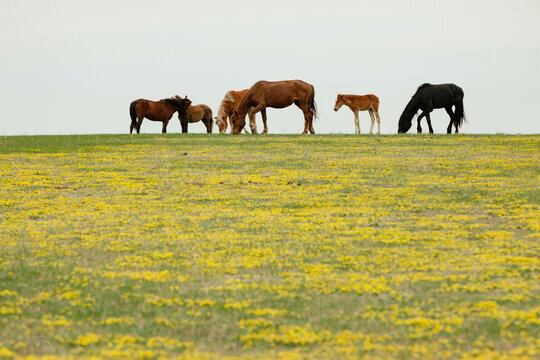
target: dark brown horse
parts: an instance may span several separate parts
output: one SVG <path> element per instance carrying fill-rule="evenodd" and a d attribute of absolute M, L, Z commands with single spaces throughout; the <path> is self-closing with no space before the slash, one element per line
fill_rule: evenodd
<path fill-rule="evenodd" d="M 284 108 L 294 104 L 303 111 L 305 120 L 305 125 L 303 133 L 310 131 L 314 135 L 313 123 L 313 119 L 316 118 L 316 106 L 314 98 L 315 92 L 312 85 L 300 80 L 291 80 L 274 82 L 264 81 L 259 81 L 252 86 L 234 112 L 232 118 L 232 133 L 239 134 L 245 125 L 245 117 L 247 113 L 251 119 L 253 115 L 260 111 L 262 116 L 264 127 L 263 135 L 268 132 L 267 124 L 266 111 L 266 107 L 277 108 Z"/>
<path fill-rule="evenodd" d="M 140 99 L 133 101 L 130 105 L 130 118 L 131 116 L 130 135 L 135 128 L 137 133 L 140 133 L 140 128 L 144 118 L 154 121 L 161 121 L 163 124 L 162 133 L 166 133 L 166 129 L 169 121 L 173 114 L 178 111 L 179 114 L 183 114 L 191 102 L 187 98 L 183 99 L 176 95 L 177 96 L 157 101 L 152 101 L 144 99 Z"/>

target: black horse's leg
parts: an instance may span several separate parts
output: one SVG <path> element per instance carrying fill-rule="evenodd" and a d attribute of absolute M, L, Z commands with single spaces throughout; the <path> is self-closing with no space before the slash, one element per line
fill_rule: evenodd
<path fill-rule="evenodd" d="M 451 134 L 452 126 L 452 124 L 455 124 L 455 114 L 452 110 L 452 106 L 446 106 L 445 109 L 447 113 L 450 117 L 450 122 L 447 128 L 447 134 Z"/>
<path fill-rule="evenodd" d="M 188 123 L 189 122 L 181 120 L 183 121 L 181 121 L 182 133 L 188 133 Z"/>
<path fill-rule="evenodd" d="M 417 118 L 417 133 L 422 133 L 421 122 L 422 117 L 426 116 L 425 115 L 425 112 L 422 112 Z"/>
<path fill-rule="evenodd" d="M 428 113 L 427 112 L 426 117 L 427 122 L 429 129 L 429 133 L 433 134 L 434 133 L 431 123 L 430 114 Z"/>

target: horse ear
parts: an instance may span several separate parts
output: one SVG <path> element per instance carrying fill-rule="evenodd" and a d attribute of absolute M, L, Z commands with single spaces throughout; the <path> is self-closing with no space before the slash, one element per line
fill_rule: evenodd
<path fill-rule="evenodd" d="M 184 99 L 188 99 L 187 94 Z"/>

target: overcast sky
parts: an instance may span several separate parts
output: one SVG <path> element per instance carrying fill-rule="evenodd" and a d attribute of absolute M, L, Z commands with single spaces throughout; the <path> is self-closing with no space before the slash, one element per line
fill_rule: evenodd
<path fill-rule="evenodd" d="M 205 103 L 216 113 L 226 91 L 248 88 L 258 80 L 302 79 L 314 85 L 320 117 L 314 125 L 317 133 L 354 133 L 353 114 L 344 106 L 337 114 L 333 110 L 336 94 L 376 94 L 380 99 L 381 133 L 396 133 L 399 116 L 418 86 L 424 82 L 439 83 L 453 82 L 463 88 L 465 110 L 468 120 L 461 131 L 465 133 L 540 133 L 540 0 L 455 0 L 383 1 L 327 0 L 220 1 L 112 0 L 77 1 L 67 0 L 0 0 L 0 135 L 119 133 L 129 133 L 129 103 L 138 98 L 157 100 L 177 94 L 190 97 L 194 104 Z M 269 133 L 300 133 L 304 128 L 302 112 L 294 107 L 268 110 Z M 445 132 L 449 120 L 445 110 L 435 110 L 431 119 L 436 133 Z M 144 120 L 142 133 L 161 133 L 161 123 Z M 369 114 L 363 111 L 359 116 L 362 133 L 369 131 Z M 180 125 L 175 115 L 168 127 L 168 132 L 181 132 Z M 204 132 L 204 124 L 190 124 L 190 132 Z M 257 114 L 258 128 L 262 128 L 261 117 Z"/>

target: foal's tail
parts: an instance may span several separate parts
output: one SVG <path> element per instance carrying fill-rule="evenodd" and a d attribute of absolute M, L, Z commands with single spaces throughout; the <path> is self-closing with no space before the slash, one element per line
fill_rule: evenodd
<path fill-rule="evenodd" d="M 313 118 L 315 119 L 318 117 L 317 114 L 317 109 L 314 97 L 315 97 L 315 91 L 313 86 L 311 84 L 311 89 L 312 91 L 308 99 L 308 108 L 309 112 L 313 114 Z"/>
<path fill-rule="evenodd" d="M 137 121 L 136 123 L 137 116 L 135 106 L 136 108 L 137 101 L 133 101 L 130 105 L 130 111 L 131 123 L 134 128 L 136 128 L 136 127 Z"/>

